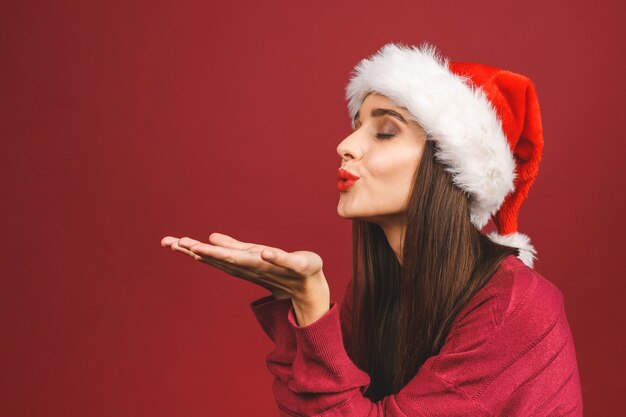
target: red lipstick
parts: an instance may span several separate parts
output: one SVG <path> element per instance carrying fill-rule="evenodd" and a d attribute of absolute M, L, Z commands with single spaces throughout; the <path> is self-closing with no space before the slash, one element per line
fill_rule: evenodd
<path fill-rule="evenodd" d="M 341 192 L 347 191 L 359 178 L 359 177 L 340 167 L 338 171 L 338 176 L 337 189 Z"/>

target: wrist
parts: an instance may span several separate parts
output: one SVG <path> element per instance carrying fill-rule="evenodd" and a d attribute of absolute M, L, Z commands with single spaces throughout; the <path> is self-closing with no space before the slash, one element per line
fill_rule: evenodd
<path fill-rule="evenodd" d="M 327 313 L 330 308 L 330 290 L 327 282 L 321 270 L 319 274 L 308 279 L 304 290 L 300 293 L 292 297 L 292 302 L 298 325 L 302 327 L 312 323 L 316 321 Z"/>

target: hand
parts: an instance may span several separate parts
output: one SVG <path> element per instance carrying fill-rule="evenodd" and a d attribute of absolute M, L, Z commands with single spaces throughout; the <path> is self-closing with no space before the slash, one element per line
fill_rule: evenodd
<path fill-rule="evenodd" d="M 308 251 L 287 252 L 278 248 L 253 243 L 241 242 L 229 236 L 219 233 L 212 233 L 209 237 L 209 243 L 203 243 L 187 237 L 179 238 L 168 236 L 162 239 L 161 244 L 188 255 L 199 261 L 218 268 L 231 275 L 259 285 L 267 289 L 277 298 L 291 298 L 295 300 L 301 305 L 311 304 L 314 300 L 318 299 L 317 294 L 322 293 L 328 286 L 322 272 L 323 263 L 321 257 L 315 253 Z"/>

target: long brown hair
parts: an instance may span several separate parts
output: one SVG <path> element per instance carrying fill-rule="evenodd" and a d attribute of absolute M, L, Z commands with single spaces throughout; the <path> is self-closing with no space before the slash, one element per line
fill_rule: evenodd
<path fill-rule="evenodd" d="M 438 353 L 444 343 L 453 320 L 474 294 L 488 282 L 502 260 L 510 254 L 517 255 L 517 249 L 497 244 L 482 233 L 470 222 L 469 204 L 471 196 L 452 183 L 451 176 L 434 156 L 438 145 L 429 136 L 416 173 L 404 216 L 406 235 L 403 241 L 403 259 L 400 265 L 381 227 L 377 224 L 361 220 L 353 220 L 353 256 L 351 342 L 347 347 L 349 355 L 356 365 L 368 373 L 371 380 L 365 395 L 374 401 L 398 392 L 417 372 L 426 359 Z"/>

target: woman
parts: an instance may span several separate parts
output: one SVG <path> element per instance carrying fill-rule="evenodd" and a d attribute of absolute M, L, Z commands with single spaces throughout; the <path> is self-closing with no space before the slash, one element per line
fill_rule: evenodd
<path fill-rule="evenodd" d="M 340 306 L 331 299 L 320 256 L 307 250 L 289 253 L 277 248 L 242 242 L 215 232 L 206 244 L 189 238 L 164 237 L 162 244 L 268 289 L 273 294 L 251 302 L 251 308 L 267 335 L 277 344 L 266 360 L 274 377 L 274 394 L 282 416 L 581 416 L 582 402 L 575 350 L 560 290 L 532 269 L 536 252 L 528 237 L 517 231 L 517 213 L 537 174 L 543 146 L 540 113 L 533 84 L 524 76 L 487 65 L 449 62 L 430 45 L 412 46 L 389 44 L 357 65 L 346 91 L 354 131 L 336 147 L 342 162 L 339 171 L 339 216 L 353 220 L 353 275 Z M 480 232 L 491 217 L 498 230 L 487 235 Z"/>

